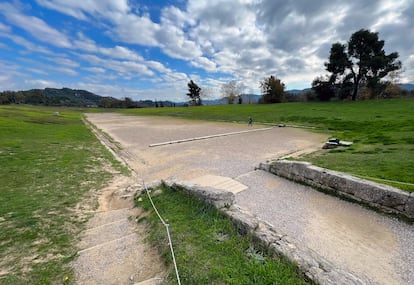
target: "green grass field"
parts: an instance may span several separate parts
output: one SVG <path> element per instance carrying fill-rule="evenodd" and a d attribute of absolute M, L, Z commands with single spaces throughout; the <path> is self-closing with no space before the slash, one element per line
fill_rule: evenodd
<path fill-rule="evenodd" d="M 24 106 L 0 106 L 0 284 L 72 284 L 73 274 L 68 263 L 75 258 L 77 238 L 87 218 L 76 206 L 82 201 L 91 201 L 90 196 L 93 191 L 101 188 L 113 175 L 109 170 L 115 167 L 117 171 L 125 171 L 104 148 L 81 120 L 83 110 Z M 414 100 L 380 100 L 375 101 L 315 103 L 291 103 L 271 105 L 242 105 L 121 110 L 122 113 L 138 115 L 163 115 L 205 120 L 247 122 L 247 117 L 252 116 L 255 122 L 277 123 L 315 126 L 334 137 L 355 142 L 351 148 L 318 151 L 303 158 L 324 167 L 373 178 L 399 181 L 409 184 L 389 183 L 408 191 L 414 191 L 414 160 Z M 222 219 L 218 213 L 197 204 L 188 197 L 179 197 L 177 193 L 170 193 L 171 201 L 157 201 L 174 226 L 183 224 L 179 234 L 178 243 L 184 244 L 184 259 L 188 258 L 190 265 L 198 264 L 196 260 L 205 260 L 214 269 L 210 272 L 200 265 L 201 272 L 194 272 L 194 265 L 183 269 L 183 275 L 190 284 L 201 284 L 206 280 L 215 280 L 216 284 L 279 284 L 266 276 L 278 271 L 276 279 L 284 280 L 281 284 L 297 284 L 294 267 L 263 262 L 264 253 L 251 247 L 249 238 L 236 239 L 237 235 L 229 224 L 218 226 L 215 222 Z M 200 247 L 213 243 L 222 252 L 234 251 L 234 244 L 227 248 L 227 241 L 219 243 L 212 236 L 223 235 L 242 248 L 233 258 L 244 267 L 238 272 L 247 272 L 236 279 L 238 273 L 228 268 L 214 264 L 226 264 L 229 260 L 216 260 L 217 253 L 204 253 L 200 256 L 188 255 L 196 245 L 192 243 L 202 236 Z M 193 226 L 206 224 L 207 228 L 194 232 L 179 217 L 190 220 Z M 53 111 L 60 111 L 60 116 L 54 116 Z M 252 282 L 247 275 L 256 277 Z"/>
<path fill-rule="evenodd" d="M 301 125 L 319 127 L 319 131 L 329 133 L 332 137 L 355 142 L 352 147 L 317 152 L 303 158 L 317 165 L 335 170 L 342 171 L 361 176 L 368 177 L 373 180 L 383 179 L 401 182 L 397 183 L 379 181 L 409 191 L 414 191 L 414 172 L 414 99 L 394 99 L 392 100 L 378 100 L 347 102 L 327 102 L 289 103 L 266 105 L 234 105 L 190 107 L 133 109 L 121 110 L 122 113 L 137 115 L 149 115 L 181 117 L 185 118 L 216 121 L 233 121 L 247 123 L 248 116 L 252 116 L 254 122 Z"/>
<path fill-rule="evenodd" d="M 284 258 L 272 257 L 265 251 L 254 245 L 250 236 L 240 236 L 232 222 L 217 210 L 197 200 L 189 194 L 162 187 L 163 193 L 153 198 L 154 202 L 163 218 L 168 220 L 172 237 L 181 283 L 188 285 L 213 284 L 243 285 L 258 284 L 293 285 L 308 284 L 295 266 Z M 150 241 L 158 248 L 165 259 L 167 266 L 172 267 L 172 259 L 165 229 L 152 209 L 148 198 L 145 193 L 136 199 L 136 205 L 148 210 L 148 215 L 138 221 L 151 223 Z M 167 284 L 177 284 L 174 269 L 171 268 Z"/>
<path fill-rule="evenodd" d="M 81 110 L 22 106 L 0 106 L 0 250 L 0 284 L 69 284 L 73 278 L 73 274 L 68 265 L 76 253 L 77 234 L 82 230 L 87 217 L 80 211 L 76 211 L 76 206 L 83 200 L 87 200 L 93 190 L 100 189 L 113 175 L 108 171 L 115 165 L 120 172 L 123 168 L 118 164 L 84 124 L 81 119 Z M 54 116 L 53 111 L 60 111 L 60 116 Z"/>

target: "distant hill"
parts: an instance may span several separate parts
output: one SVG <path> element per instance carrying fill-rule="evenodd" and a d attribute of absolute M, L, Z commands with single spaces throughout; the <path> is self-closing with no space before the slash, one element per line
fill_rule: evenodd
<path fill-rule="evenodd" d="M 245 104 L 250 104 L 248 103 L 254 104 L 258 103 L 262 95 L 252 94 L 242 94 L 242 103 Z M 286 91 L 287 95 L 290 95 L 290 101 L 296 101 L 300 99 L 298 98 L 296 100 L 292 100 L 296 98 L 293 97 L 298 97 L 302 95 L 309 91 L 311 91 L 311 88 L 307 88 L 301 90 L 295 89 Z M 203 100 L 203 105 L 224 105 L 228 103 L 226 98 L 219 98 L 217 99 L 207 100 Z M 237 97 L 234 103 L 237 104 L 238 102 Z"/>
<path fill-rule="evenodd" d="M 301 95 L 312 90 L 311 88 L 306 88 L 304 89 L 296 89 L 288 90 L 285 92 L 293 95 Z"/>
<path fill-rule="evenodd" d="M 243 104 L 253 103 L 257 103 L 259 100 L 261 96 L 262 95 L 250 94 L 241 94 Z M 228 102 L 226 98 L 217 98 L 219 99 L 206 100 L 202 100 L 204 106 L 205 105 L 223 105 L 228 104 Z M 234 103 L 236 104 L 238 103 L 238 99 L 237 97 Z"/>
<path fill-rule="evenodd" d="M 89 91 L 72 89 L 68 88 L 57 89 L 53 88 L 45 88 L 43 91 L 44 96 L 46 97 L 49 105 L 77 106 L 96 106 L 100 105 L 101 100 L 103 97 L 90 92 Z"/>
<path fill-rule="evenodd" d="M 399 84 L 399 87 L 404 90 L 411 91 L 413 91 L 414 89 L 414 84 L 412 83 L 407 83 L 405 84 Z"/>
<path fill-rule="evenodd" d="M 134 101 L 129 98 L 118 99 L 113 97 L 104 97 L 85 90 L 65 88 L 58 89 L 54 88 L 46 88 L 44 89 L 34 89 L 22 91 L 6 91 L 0 92 L 0 105 L 15 104 L 24 104 L 37 105 L 56 106 L 79 107 L 92 107 L 115 108 L 132 108 L 155 107 L 171 107 L 179 104 L 169 101 L 159 101 L 155 102 L 151 100 Z"/>

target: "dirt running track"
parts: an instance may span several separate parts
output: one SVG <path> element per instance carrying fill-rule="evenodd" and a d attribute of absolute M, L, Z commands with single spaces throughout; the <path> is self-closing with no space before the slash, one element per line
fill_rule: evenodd
<path fill-rule="evenodd" d="M 414 226 L 373 212 L 361 207 L 318 192 L 308 187 L 301 186 L 261 171 L 256 171 L 255 167 L 261 162 L 293 153 L 316 150 L 320 147 L 327 136 L 293 128 L 278 128 L 155 147 L 149 147 L 150 144 L 217 134 L 249 130 L 247 125 L 224 123 L 201 122 L 169 118 L 124 116 L 117 114 L 88 114 L 87 119 L 122 145 L 127 163 L 147 182 L 174 177 L 181 180 L 193 180 L 203 181 L 202 177 L 226 177 L 246 186 L 243 191 L 236 194 L 236 203 L 261 218 L 274 225 L 277 230 L 304 244 L 326 258 L 340 268 L 350 271 L 364 280 L 367 284 L 404 285 L 414 284 Z"/>

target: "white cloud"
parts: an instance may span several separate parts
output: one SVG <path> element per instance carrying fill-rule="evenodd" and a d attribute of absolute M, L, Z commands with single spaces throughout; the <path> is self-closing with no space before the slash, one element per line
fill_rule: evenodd
<path fill-rule="evenodd" d="M 56 66 L 50 66 L 49 69 L 54 70 L 67 75 L 74 76 L 78 75 L 79 73 L 77 71 L 70 68 L 58 66 L 54 67 Z"/>
<path fill-rule="evenodd" d="M 58 83 L 57 82 L 45 79 L 32 79 L 30 80 L 25 80 L 24 83 L 27 89 L 35 88 L 51 88 L 59 86 L 63 86 Z"/>
<path fill-rule="evenodd" d="M 71 46 L 71 44 L 66 35 L 51 27 L 41 19 L 33 16 L 27 16 L 23 14 L 13 6 L 8 3 L 0 3 L 0 11 L 9 22 L 18 27 L 25 30 L 38 40 L 58 47 L 67 48 Z"/>
<path fill-rule="evenodd" d="M 183 31 L 174 26 L 165 26 L 161 29 L 160 29 L 156 35 L 156 39 L 157 39 L 161 48 L 163 49 L 164 53 L 174 58 L 190 60 L 194 58 L 202 55 L 201 51 L 198 45 L 194 41 L 187 39 Z"/>
<path fill-rule="evenodd" d="M 87 20 L 89 15 L 93 15 L 104 16 L 111 15 L 113 18 L 126 13 L 130 10 L 127 0 L 73 0 L 69 1 L 65 0 L 37 0 L 36 2 L 40 5 L 60 12 L 71 16 L 81 20 Z"/>
<path fill-rule="evenodd" d="M 128 79 L 140 76 L 140 75 L 144 75 L 151 76 L 155 74 L 150 70 L 145 64 L 137 62 L 125 60 L 105 59 L 99 57 L 95 55 L 87 54 L 78 54 L 79 57 L 87 61 L 92 65 L 98 67 L 111 70 L 116 71 L 119 77 Z"/>
<path fill-rule="evenodd" d="M 61 57 L 57 56 L 59 57 L 55 57 L 48 59 L 51 61 L 57 64 L 58 65 L 63 66 L 61 65 L 68 67 L 75 68 L 80 66 L 80 64 L 76 61 L 73 60 L 66 57 L 60 56 Z"/>
<path fill-rule="evenodd" d="M 48 75 L 48 73 L 42 69 L 34 68 L 26 68 L 26 70 L 28 70 L 34 73 L 44 75 Z"/>
<path fill-rule="evenodd" d="M 323 63 L 327 60 L 332 43 L 340 41 L 345 43 L 354 31 L 364 28 L 379 32 L 380 38 L 384 40 L 387 53 L 398 51 L 406 71 L 402 76 L 402 81 L 414 81 L 414 48 L 410 39 L 414 38 L 414 0 L 323 1 L 225 0 L 189 0 L 185 2 L 176 2 L 175 6 L 155 1 L 144 4 L 126 0 L 36 0 L 37 4 L 72 17 L 73 21 L 63 31 L 49 23 L 47 18 L 41 18 L 42 12 L 36 11 L 36 17 L 31 14 L 33 7 L 0 2 L 0 14 L 5 14 L 0 26 L 0 37 L 8 39 L 19 46 L 18 53 L 30 53 L 34 61 L 40 61 L 34 55 L 40 53 L 48 55 L 47 61 L 56 63 L 55 72 L 79 77 L 79 82 L 97 89 L 100 82 L 106 87 L 109 79 L 116 85 L 122 79 L 127 95 L 135 92 L 136 96 L 161 92 L 182 96 L 185 92 L 187 81 L 192 78 L 214 89 L 226 81 L 233 80 L 243 81 L 251 89 L 257 90 L 259 80 L 272 74 L 277 76 L 289 86 L 309 85 L 316 76 L 325 73 Z M 154 83 L 152 91 L 145 88 L 141 92 L 137 82 Z M 51 67 L 44 65 L 46 73 L 53 74 Z M 26 38 L 22 30 L 32 35 Z M 89 72 L 86 77 L 81 73 L 85 70 Z M 62 50 L 56 53 L 55 46 Z"/>
<path fill-rule="evenodd" d="M 191 60 L 191 64 L 196 67 L 201 68 L 209 72 L 216 72 L 217 68 L 217 67 L 216 63 L 205 57 L 199 57 L 192 61 Z"/>
<path fill-rule="evenodd" d="M 164 25 L 174 25 L 178 27 L 183 28 L 189 25 L 195 25 L 196 21 L 192 18 L 185 12 L 174 6 L 170 6 L 166 7 L 162 10 L 161 21 Z"/>
<path fill-rule="evenodd" d="M 145 61 L 145 64 L 152 69 L 157 71 L 161 73 L 167 73 L 172 72 L 171 69 L 167 68 L 161 63 L 157 61 Z"/>
<path fill-rule="evenodd" d="M 100 54 L 113 58 L 133 60 L 143 60 L 142 56 L 131 50 L 125 47 L 118 45 L 111 48 L 98 46 L 95 41 L 87 37 L 81 33 L 78 33 L 77 35 L 79 39 L 74 42 L 74 47 L 84 51 Z"/>
<path fill-rule="evenodd" d="M 133 14 L 127 14 L 115 20 L 113 29 L 109 32 L 113 38 L 126 43 L 137 44 L 147 46 L 159 46 L 159 43 L 156 37 L 157 33 L 162 29 L 159 24 L 152 22 L 150 18 L 145 15 L 141 17 L 137 15 Z"/>
<path fill-rule="evenodd" d="M 107 71 L 103 68 L 99 67 L 90 67 L 86 68 L 82 68 L 93 73 L 96 73 L 103 74 Z"/>
<path fill-rule="evenodd" d="M 13 34 L 9 34 L 0 32 L 0 37 L 8 38 L 17 44 L 24 47 L 27 51 L 28 52 L 32 53 L 37 52 L 47 54 L 51 54 L 52 52 L 51 50 L 43 46 L 38 45 L 29 41 L 22 37 Z"/>
<path fill-rule="evenodd" d="M 0 22 L 0 32 L 7 32 L 7 33 L 11 31 L 11 27 L 4 24 Z"/>

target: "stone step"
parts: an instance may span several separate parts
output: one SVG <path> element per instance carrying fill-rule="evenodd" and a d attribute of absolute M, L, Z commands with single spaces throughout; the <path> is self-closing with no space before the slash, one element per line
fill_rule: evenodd
<path fill-rule="evenodd" d="M 123 218 L 116 221 L 101 225 L 85 231 L 83 235 L 82 239 L 78 246 L 81 250 L 95 246 L 104 243 L 114 240 L 118 239 L 134 232 L 133 227 L 130 222 L 128 218 Z"/>
<path fill-rule="evenodd" d="M 163 284 L 161 283 L 165 280 L 164 279 L 159 277 L 156 277 L 143 281 L 136 283 L 133 284 L 135 285 L 156 285 Z"/>
<path fill-rule="evenodd" d="M 97 227 L 113 222 L 126 218 L 128 218 L 129 214 L 129 209 L 127 208 L 124 208 L 120 209 L 102 212 L 97 212 L 88 222 L 88 228 L 93 228 Z"/>
<path fill-rule="evenodd" d="M 145 273 L 150 271 L 147 267 L 152 265 L 140 264 L 141 256 L 151 255 L 152 253 L 142 247 L 137 247 L 138 237 L 135 232 L 126 236 L 79 251 L 77 260 L 74 263 L 77 273 L 78 284 L 87 284 L 92 285 L 103 284 L 107 285 L 132 284 L 155 277 Z M 139 280 L 137 279 L 139 275 Z"/>

